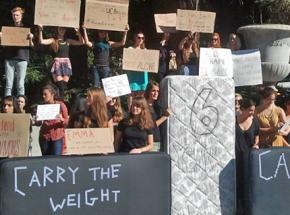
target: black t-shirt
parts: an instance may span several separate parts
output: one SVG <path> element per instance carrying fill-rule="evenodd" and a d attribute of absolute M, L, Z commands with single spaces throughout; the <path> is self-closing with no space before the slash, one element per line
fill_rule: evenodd
<path fill-rule="evenodd" d="M 154 122 L 153 133 L 154 142 L 160 142 L 161 140 L 160 136 L 160 132 L 159 128 L 156 123 L 156 119 L 157 120 L 162 116 L 161 111 L 161 107 L 158 103 L 154 103 L 153 106 L 149 105 L 149 107 L 153 121 Z"/>
<path fill-rule="evenodd" d="M 128 119 L 124 119 L 120 121 L 120 122 L 117 129 L 121 132 L 122 132 L 122 141 L 119 148 L 119 152 L 130 152 L 132 149 L 137 148 L 141 148 L 146 146 L 147 144 L 147 136 L 152 134 L 152 129 L 142 129 L 136 124 L 128 125 Z"/>
<path fill-rule="evenodd" d="M 59 45 L 58 51 L 59 52 L 55 53 L 55 57 L 58 58 L 69 58 L 69 46 L 68 42 L 64 41 L 58 41 Z"/>
<path fill-rule="evenodd" d="M 237 152 L 245 152 L 249 151 L 254 144 L 255 142 L 255 137 L 259 135 L 259 124 L 256 118 L 254 118 L 252 124 L 248 130 L 244 131 L 240 128 L 239 124 L 236 121 L 236 148 Z"/>

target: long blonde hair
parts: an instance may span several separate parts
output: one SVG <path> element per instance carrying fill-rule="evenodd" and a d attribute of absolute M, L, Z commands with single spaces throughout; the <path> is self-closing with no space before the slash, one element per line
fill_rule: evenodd
<path fill-rule="evenodd" d="M 87 128 L 92 124 L 92 120 L 96 120 L 97 123 L 100 128 L 104 128 L 108 127 L 108 120 L 109 122 L 108 115 L 108 111 L 107 107 L 106 98 L 104 91 L 100 88 L 92 87 L 87 90 L 87 97 L 89 97 L 92 101 L 88 108 L 88 113 L 89 113 L 86 118 L 84 123 L 84 127 Z"/>

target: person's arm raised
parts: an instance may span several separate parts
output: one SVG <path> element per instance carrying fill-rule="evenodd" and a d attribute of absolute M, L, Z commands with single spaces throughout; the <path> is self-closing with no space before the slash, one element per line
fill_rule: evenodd
<path fill-rule="evenodd" d="M 43 39 L 43 26 L 39 25 L 38 24 L 39 38 L 39 43 L 43 45 L 51 45 L 54 41 L 54 39 L 52 38 L 47 39 Z"/>
<path fill-rule="evenodd" d="M 125 27 L 125 31 L 123 32 L 123 36 L 121 41 L 119 42 L 109 41 L 109 43 L 112 48 L 116 48 L 124 46 L 126 43 L 127 34 L 129 30 L 129 25 L 126 25 Z"/>
<path fill-rule="evenodd" d="M 89 41 L 86 28 L 83 24 L 84 38 L 84 42 L 87 47 L 92 48 L 93 46 L 92 42 Z"/>

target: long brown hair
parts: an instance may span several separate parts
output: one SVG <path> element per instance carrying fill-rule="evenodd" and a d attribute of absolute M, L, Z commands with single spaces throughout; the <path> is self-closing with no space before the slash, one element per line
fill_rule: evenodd
<path fill-rule="evenodd" d="M 134 97 L 132 101 L 132 103 L 131 107 L 132 109 L 135 105 L 136 106 L 141 108 L 141 113 L 137 116 L 132 114 L 130 110 L 129 120 L 128 118 L 128 124 L 131 125 L 136 123 L 142 129 L 149 129 L 153 127 L 154 125 L 152 118 L 147 102 L 144 97 Z"/>
<path fill-rule="evenodd" d="M 54 53 L 57 53 L 59 49 L 59 43 L 60 39 L 58 37 L 58 29 L 60 28 L 64 28 L 66 31 L 66 28 L 62 27 L 57 27 L 56 29 L 56 33 L 54 37 L 54 41 L 51 45 L 51 49 L 52 49 Z M 64 40 L 66 43 L 66 32 L 64 35 Z"/>
<path fill-rule="evenodd" d="M 113 121 L 116 123 L 119 123 L 124 117 L 124 115 L 120 99 L 119 97 L 115 98 L 116 100 L 116 101 L 114 105 L 115 112 L 113 117 Z"/>
<path fill-rule="evenodd" d="M 88 128 L 91 124 L 93 119 L 97 121 L 98 125 L 100 128 L 104 128 L 108 127 L 108 120 L 109 122 L 108 116 L 108 112 L 106 98 L 104 91 L 100 88 L 92 87 L 87 90 L 87 98 L 88 96 L 91 100 L 92 101 L 88 108 L 89 115 L 86 118 L 84 123 L 84 127 Z"/>

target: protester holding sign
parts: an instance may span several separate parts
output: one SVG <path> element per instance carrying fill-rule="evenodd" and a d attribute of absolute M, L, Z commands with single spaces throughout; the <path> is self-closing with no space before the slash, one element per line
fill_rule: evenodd
<path fill-rule="evenodd" d="M 84 40 L 86 45 L 93 50 L 94 56 L 94 86 L 99 88 L 101 79 L 106 78 L 109 76 L 110 70 L 110 49 L 112 48 L 116 48 L 124 46 L 126 42 L 127 35 L 128 29 L 129 31 L 129 27 L 128 24 L 124 30 L 124 31 L 122 39 L 120 42 L 110 41 L 108 35 L 108 31 L 102 30 L 98 30 L 97 33 L 97 37 L 95 41 L 96 42 L 91 42 L 88 37 L 87 33 L 86 28 L 87 27 L 83 26 L 84 32 Z"/>
<path fill-rule="evenodd" d="M 145 93 L 145 97 L 149 106 L 150 111 L 154 125 L 153 130 L 154 146 L 153 151 L 160 151 L 161 145 L 161 136 L 160 132 L 159 127 L 162 123 L 166 121 L 171 114 L 171 110 L 172 109 L 168 108 L 163 112 L 161 107 L 158 102 L 159 97 L 160 93 L 159 94 L 160 89 L 158 83 L 154 81 L 150 81 L 148 85 L 147 86 Z"/>
<path fill-rule="evenodd" d="M 61 155 L 64 141 L 64 128 L 67 126 L 68 122 L 68 112 L 66 106 L 63 102 L 59 101 L 56 101 L 55 98 L 56 93 L 55 88 L 51 85 L 47 85 L 42 88 L 42 94 L 43 100 L 45 104 L 59 104 L 60 106 L 60 112 L 57 119 L 50 120 L 46 120 L 42 121 L 42 124 L 40 130 L 39 140 L 40 146 L 42 153 L 42 155 Z"/>
<path fill-rule="evenodd" d="M 3 100 L 2 101 L 2 107 L 1 112 L 4 113 L 21 113 L 21 111 L 18 105 L 17 100 L 15 97 L 11 96 L 5 96 Z"/>
<path fill-rule="evenodd" d="M 74 45 L 83 45 L 83 40 L 81 35 L 78 29 L 76 29 L 77 34 L 79 38 L 79 40 L 70 39 L 66 38 L 66 28 L 62 27 L 57 27 L 57 29 L 56 36 L 53 38 L 43 39 L 43 28 L 42 26 L 38 26 L 39 32 L 39 43 L 43 45 L 50 45 L 54 53 L 54 62 L 51 70 L 52 76 L 54 81 L 58 87 L 59 91 L 59 96 L 63 99 L 65 91 L 67 87 L 67 84 L 71 75 L 72 75 L 72 70 L 71 63 L 69 57 L 69 46 Z"/>
<path fill-rule="evenodd" d="M 215 33 L 217 32 L 213 33 L 209 42 L 209 43 L 208 47 L 215 48 L 221 48 L 221 41 L 219 33 Z"/>
<path fill-rule="evenodd" d="M 272 88 L 266 87 L 261 93 L 261 97 L 262 101 L 256 110 L 256 115 L 258 119 L 260 127 L 260 142 L 259 144 L 260 148 L 271 147 L 271 146 L 276 147 L 290 146 L 287 142 L 283 137 L 283 136 L 287 135 L 286 132 L 280 130 L 281 125 L 286 122 L 286 118 L 285 113 L 283 109 L 275 105 L 276 93 Z"/>
<path fill-rule="evenodd" d="M 12 46 L 8 47 L 5 47 L 4 51 L 5 63 L 5 73 L 6 81 L 5 92 L 5 96 L 13 95 L 12 94 L 14 80 L 14 76 L 16 75 L 17 83 L 17 95 L 23 94 L 24 96 L 25 92 L 25 88 L 24 85 L 26 73 L 27 66 L 29 59 L 29 47 L 21 47 Z M 11 10 L 12 16 L 14 22 L 14 26 L 19 27 L 24 27 L 22 20 L 25 10 L 20 7 L 16 7 Z M 26 36 L 29 41 L 29 45 L 32 46 L 34 45 L 32 40 L 34 35 L 30 33 Z M 2 36 L 2 33 L 0 33 L 0 40 Z"/>
<path fill-rule="evenodd" d="M 169 74 L 169 67 L 170 55 L 173 49 L 173 48 L 170 43 L 169 38 L 170 40 L 170 33 L 164 33 L 160 42 L 159 48 L 160 52 L 159 59 L 159 67 L 157 77 L 158 82 L 161 82 L 164 77 Z"/>
<path fill-rule="evenodd" d="M 118 126 L 117 131 L 115 137 L 115 146 L 117 146 L 119 152 L 140 153 L 144 152 L 151 151 L 153 147 L 153 137 L 152 128 L 154 127 L 154 123 L 153 123 L 148 105 L 144 97 L 133 97 L 132 104 L 130 110 L 129 116 L 121 121 Z"/>
<path fill-rule="evenodd" d="M 243 215 L 244 214 L 248 214 L 248 210 L 247 210 L 245 201 L 248 200 L 247 196 L 248 194 L 247 189 L 248 184 L 247 183 L 249 176 L 248 168 L 249 156 L 252 148 L 259 149 L 259 124 L 257 120 L 254 116 L 255 109 L 255 105 L 253 101 L 244 98 L 241 102 L 241 110 L 240 114 L 236 118 L 236 165 L 237 187 L 237 206 L 240 211 L 244 211 Z"/>
<path fill-rule="evenodd" d="M 199 52 L 199 33 L 197 33 L 189 32 L 187 36 L 182 39 L 179 44 L 179 48 L 181 55 L 181 59 L 182 63 L 180 71 L 182 75 L 198 75 L 198 70 Z"/>

